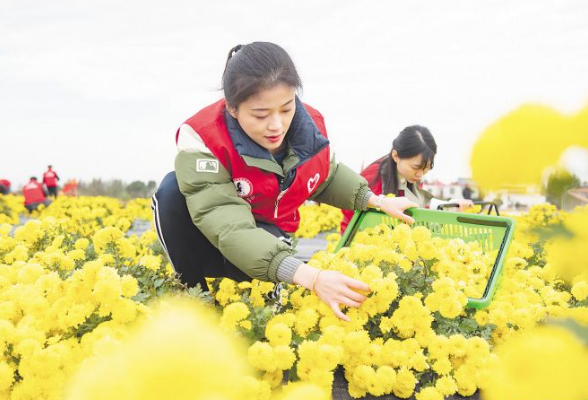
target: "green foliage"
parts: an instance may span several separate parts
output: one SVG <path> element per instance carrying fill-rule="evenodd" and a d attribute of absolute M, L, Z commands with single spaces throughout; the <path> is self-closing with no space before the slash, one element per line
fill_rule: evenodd
<path fill-rule="evenodd" d="M 139 291 L 132 299 L 138 302 L 146 303 L 150 300 L 168 294 L 174 294 L 179 292 L 185 288 L 176 275 L 168 275 L 163 267 L 156 270 L 152 270 L 140 265 L 125 266 L 121 264 L 117 269 L 121 276 L 126 274 L 131 275 L 136 278 L 139 284 Z"/>
<path fill-rule="evenodd" d="M 77 329 L 73 329 L 68 335 L 65 335 L 66 338 L 71 337 L 81 338 L 85 334 L 91 332 L 99 325 L 104 322 L 112 319 L 110 315 L 108 316 L 100 316 L 96 313 L 94 313 L 86 319 L 86 321 L 78 326 Z"/>
<path fill-rule="evenodd" d="M 214 305 L 214 299 L 209 291 L 203 291 L 201 286 L 198 282 L 197 286 L 187 289 L 186 294 L 189 296 L 197 299 L 203 303 L 209 305 Z"/>
<path fill-rule="evenodd" d="M 564 194 L 570 189 L 579 187 L 581 183 L 578 177 L 563 169 L 559 169 L 550 174 L 543 188 L 546 198 L 548 202 L 555 205 L 559 208 L 561 208 Z"/>
<path fill-rule="evenodd" d="M 94 179 L 87 182 L 81 180 L 78 184 L 78 194 L 84 196 L 103 196 L 117 198 L 125 200 L 133 198 L 148 197 L 155 191 L 157 185 L 155 181 L 149 181 L 145 183 L 141 181 L 133 181 L 132 183 L 128 184 L 118 179 L 104 181 L 101 179 Z"/>

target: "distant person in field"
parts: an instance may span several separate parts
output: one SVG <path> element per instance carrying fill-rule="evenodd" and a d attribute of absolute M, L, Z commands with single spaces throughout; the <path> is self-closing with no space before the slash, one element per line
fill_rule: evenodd
<path fill-rule="evenodd" d="M 53 170 L 51 165 L 48 165 L 48 169 L 43 175 L 43 184 L 45 185 L 50 196 L 57 198 L 58 194 L 58 185 L 59 177 L 55 171 Z"/>
<path fill-rule="evenodd" d="M 10 181 L 9 181 L 5 179 L 0 179 L 0 194 L 5 195 L 9 194 L 10 192 L 10 188 L 11 184 Z"/>
<path fill-rule="evenodd" d="M 77 196 L 78 194 L 78 187 L 77 180 L 75 179 L 69 179 L 63 187 L 62 192 L 64 195 L 71 196 Z"/>
<path fill-rule="evenodd" d="M 427 127 L 416 125 L 407 127 L 394 139 L 390 153 L 373 162 L 360 173 L 366 179 L 371 190 L 374 194 L 382 196 L 391 194 L 397 197 L 405 197 L 423 208 L 435 209 L 443 203 L 457 203 L 461 211 L 473 206 L 473 201 L 466 199 L 452 199 L 448 201 L 437 199 L 430 193 L 421 188 L 421 181 L 424 175 L 433 168 L 437 147 L 435 140 Z M 350 210 L 343 210 L 343 219 L 341 225 L 341 233 L 345 231 L 354 212 Z"/>
<path fill-rule="evenodd" d="M 48 199 L 45 190 L 42 185 L 38 182 L 36 177 L 33 176 L 28 183 L 24 186 L 22 190 L 24 198 L 24 205 L 26 209 L 30 212 L 37 209 L 42 204 L 48 206 L 52 201 Z"/>

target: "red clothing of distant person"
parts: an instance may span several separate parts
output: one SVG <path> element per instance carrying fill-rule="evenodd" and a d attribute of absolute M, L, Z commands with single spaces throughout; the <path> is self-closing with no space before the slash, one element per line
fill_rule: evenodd
<path fill-rule="evenodd" d="M 77 196 L 77 190 L 78 186 L 77 181 L 78 180 L 72 179 L 68 181 L 67 181 L 63 188 L 62 193 L 69 196 Z"/>
<path fill-rule="evenodd" d="M 382 182 L 381 177 L 376 182 L 372 183 L 377 175 L 380 167 L 380 163 L 374 162 L 364 169 L 360 174 L 362 176 L 367 180 L 371 190 L 376 196 L 382 194 Z M 341 223 L 341 233 L 343 233 L 347 227 L 352 217 L 353 217 L 354 211 L 350 210 L 342 210 L 343 215 L 343 219 Z"/>
<path fill-rule="evenodd" d="M 44 183 L 46 187 L 55 187 L 57 186 L 57 182 L 59 178 L 56 172 L 49 168 L 43 175 L 43 183 Z"/>
<path fill-rule="evenodd" d="M 40 183 L 36 180 L 30 180 L 23 188 L 23 195 L 25 199 L 24 205 L 27 205 L 35 203 L 43 203 L 46 199 L 45 191 Z"/>
<path fill-rule="evenodd" d="M 3 194 L 8 194 L 10 191 L 11 182 L 9 181 L 5 179 L 0 179 L 0 193 Z"/>

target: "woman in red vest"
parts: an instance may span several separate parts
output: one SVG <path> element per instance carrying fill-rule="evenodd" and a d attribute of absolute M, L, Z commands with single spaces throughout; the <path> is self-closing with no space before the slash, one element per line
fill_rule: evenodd
<path fill-rule="evenodd" d="M 46 206 L 50 205 L 52 201 L 46 197 L 46 193 L 42 185 L 38 182 L 37 178 L 33 176 L 27 184 L 23 186 L 22 192 L 24 197 L 24 205 L 26 209 L 30 212 L 37 209 L 42 204 Z"/>
<path fill-rule="evenodd" d="M 300 78 L 289 55 L 280 47 L 272 43 L 257 42 L 242 46 L 235 46 L 229 53 L 223 76 L 224 98 L 204 108 L 181 125 L 176 134 L 177 152 L 174 171 L 166 176 L 153 197 L 152 205 L 157 233 L 170 261 L 185 283 L 191 286 L 198 284 L 207 289 L 205 277 L 227 277 L 239 281 L 255 278 L 266 281 L 293 283 L 314 291 L 341 319 L 349 320 L 340 310 L 340 306 L 358 307 L 366 298 L 355 290 L 369 291 L 369 286 L 336 271 L 321 271 L 293 257 L 290 236 L 300 224 L 298 209 L 306 200 L 312 199 L 346 209 L 365 209 L 369 206 L 377 207 L 394 216 L 413 222 L 403 211 L 417 205 L 403 197 L 393 199 L 376 196 L 369 189 L 366 180 L 331 157 L 325 124 L 321 113 L 298 99 L 297 90 L 301 88 Z"/>
<path fill-rule="evenodd" d="M 417 125 L 407 127 L 394 139 L 391 151 L 371 164 L 360 173 L 366 179 L 372 192 L 378 195 L 392 195 L 405 197 L 418 204 L 419 207 L 436 209 L 438 205 L 445 203 L 444 200 L 434 198 L 432 194 L 420 188 L 419 184 L 424 175 L 433 168 L 437 147 L 435 139 L 426 127 Z M 342 234 L 347 227 L 350 220 L 355 212 L 351 210 L 343 210 L 343 219 L 341 225 Z M 447 202 L 460 204 L 460 211 L 473 206 L 473 201 L 465 199 L 452 199 Z"/>
<path fill-rule="evenodd" d="M 48 165 L 48 169 L 43 175 L 43 183 L 46 187 L 49 195 L 57 199 L 58 193 L 58 182 L 60 179 L 56 172 L 52 169 L 52 165 Z"/>

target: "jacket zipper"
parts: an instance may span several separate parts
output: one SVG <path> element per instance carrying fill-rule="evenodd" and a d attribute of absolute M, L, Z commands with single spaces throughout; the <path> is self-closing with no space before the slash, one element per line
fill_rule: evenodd
<path fill-rule="evenodd" d="M 285 190 L 280 192 L 275 202 L 274 217 L 275 218 L 277 218 L 278 214 L 278 210 L 279 202 L 281 199 L 285 194 L 287 190 L 287 189 Z"/>
<path fill-rule="evenodd" d="M 277 198 L 276 197 L 274 212 L 274 218 L 276 218 L 277 220 L 279 202 L 284 195 L 288 189 L 283 190 L 284 178 L 277 176 L 276 176 L 278 180 L 278 184 L 280 189 L 280 192 Z"/>

